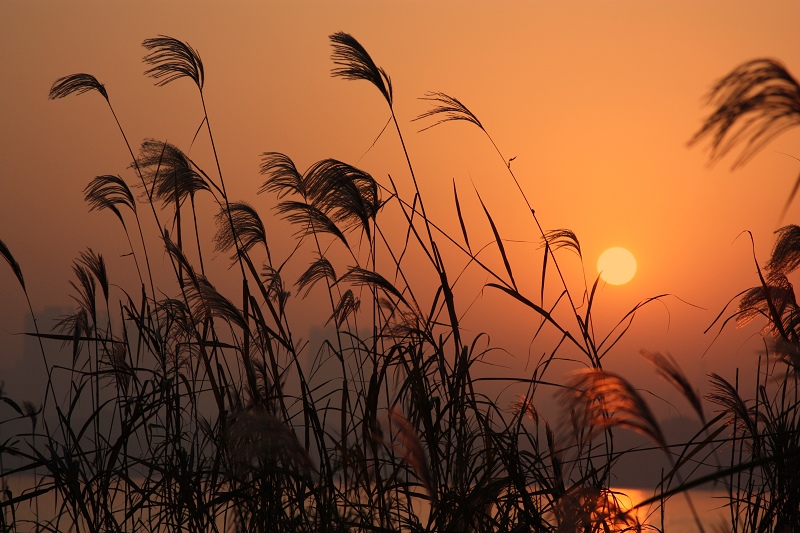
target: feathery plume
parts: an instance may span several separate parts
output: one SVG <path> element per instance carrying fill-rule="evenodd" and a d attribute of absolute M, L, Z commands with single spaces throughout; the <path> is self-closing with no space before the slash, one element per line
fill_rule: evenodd
<path fill-rule="evenodd" d="M 711 137 L 711 160 L 719 160 L 739 144 L 744 144 L 744 148 L 734 164 L 734 168 L 743 165 L 775 137 L 789 128 L 800 125 L 800 85 L 779 61 L 767 58 L 760 58 L 743 63 L 718 82 L 711 91 L 708 101 L 717 108 L 705 121 L 700 130 L 694 135 L 689 144 L 693 144 L 705 137 Z"/>
<path fill-rule="evenodd" d="M 142 170 L 143 178 L 148 185 L 154 197 L 168 204 L 181 203 L 188 197 L 193 198 L 196 193 L 203 190 L 210 190 L 210 186 L 203 177 L 195 170 L 187 156 L 179 149 L 170 143 L 147 138 L 141 145 L 138 165 Z"/>
<path fill-rule="evenodd" d="M 265 246 L 267 245 L 265 228 L 258 214 L 253 207 L 245 202 L 230 202 L 227 211 L 225 207 L 216 215 L 218 230 L 215 236 L 216 250 L 223 252 L 230 250 L 238 238 L 242 252 L 247 252 L 256 244 L 260 243 Z"/>
<path fill-rule="evenodd" d="M 424 131 L 445 122 L 462 120 L 469 122 L 475 125 L 485 132 L 484 128 L 476 116 L 463 104 L 459 100 L 444 93 L 438 92 L 427 92 L 424 97 L 419 99 L 436 103 L 435 107 L 417 116 L 414 121 L 422 120 L 430 117 L 434 117 L 438 120 L 432 124 L 421 129 L 420 131 Z"/>
<path fill-rule="evenodd" d="M 381 91 L 390 107 L 392 106 L 392 88 L 391 81 L 387 73 L 381 68 L 377 67 L 373 60 L 361 44 L 349 34 L 342 32 L 338 32 L 329 36 L 333 47 L 332 60 L 336 66 L 332 70 L 332 75 L 351 80 L 358 80 L 362 79 L 370 82 Z"/>
<path fill-rule="evenodd" d="M 388 416 L 391 423 L 397 426 L 398 430 L 397 436 L 404 449 L 403 458 L 407 463 L 411 465 L 420 481 L 427 490 L 432 492 L 432 478 L 421 440 L 415 428 L 409 423 L 407 419 L 394 408 L 390 408 Z"/>
<path fill-rule="evenodd" d="M 204 81 L 204 71 L 202 62 L 196 51 L 188 44 L 174 38 L 161 35 L 155 38 L 146 39 L 142 44 L 150 53 L 145 56 L 143 61 L 152 67 L 144 72 L 157 80 L 156 85 L 163 86 L 183 77 L 190 77 L 202 92 Z"/>
<path fill-rule="evenodd" d="M 267 178 L 258 191 L 258 193 L 269 192 L 276 194 L 279 199 L 283 198 L 288 194 L 298 194 L 305 198 L 306 194 L 304 182 L 293 161 L 287 156 L 281 153 L 273 152 L 266 152 L 262 154 L 262 162 L 260 168 L 260 173 L 267 176 Z"/>
<path fill-rule="evenodd" d="M 332 314 L 326 323 L 326 324 L 333 320 L 338 328 L 342 326 L 342 325 L 352 313 L 357 311 L 360 306 L 360 300 L 354 296 L 353 290 L 349 289 L 343 293 Z"/>
<path fill-rule="evenodd" d="M 796 225 L 787 225 L 775 231 L 777 237 L 767 268 L 770 272 L 770 275 L 779 274 L 788 275 L 800 266 L 800 227 Z"/>
<path fill-rule="evenodd" d="M 330 284 L 335 283 L 336 275 L 332 264 L 324 257 L 319 257 L 301 274 L 296 283 L 299 291 L 303 292 L 303 298 L 307 297 L 309 293 L 315 284 L 323 279 L 327 279 Z"/>
<path fill-rule="evenodd" d="M 89 206 L 89 211 L 107 209 L 113 212 L 125 227 L 125 223 L 118 206 L 123 205 L 136 212 L 136 206 L 133 194 L 129 187 L 121 177 L 112 175 L 102 175 L 94 178 L 84 189 L 85 199 Z"/>
<path fill-rule="evenodd" d="M 93 75 L 82 73 L 62 77 L 56 80 L 52 86 L 49 93 L 49 99 L 58 99 L 63 98 L 72 94 L 82 94 L 91 91 L 98 91 L 108 102 L 108 95 L 104 86 Z"/>
<path fill-rule="evenodd" d="M 565 396 L 570 406 L 574 425 L 581 428 L 592 426 L 596 430 L 608 427 L 621 427 L 631 429 L 649 437 L 662 448 L 666 448 L 666 441 L 654 416 L 640 394 L 624 378 L 601 369 L 587 369 L 573 374 L 561 394 Z"/>
<path fill-rule="evenodd" d="M 545 242 L 553 252 L 561 248 L 567 248 L 573 250 L 580 258 L 582 255 L 580 245 L 576 235 L 572 230 L 566 229 L 558 229 L 547 231 L 544 236 L 543 241 L 539 248 L 544 248 Z"/>
<path fill-rule="evenodd" d="M 659 376 L 678 390 L 689 402 L 704 424 L 705 424 L 705 417 L 702 406 L 701 400 L 694 387 L 690 384 L 688 379 L 672 356 L 666 355 L 656 352 L 650 352 L 643 350 L 639 353 L 654 365 Z"/>

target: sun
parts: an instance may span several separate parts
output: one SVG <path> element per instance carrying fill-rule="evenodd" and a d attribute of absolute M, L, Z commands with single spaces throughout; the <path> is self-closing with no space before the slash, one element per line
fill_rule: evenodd
<path fill-rule="evenodd" d="M 624 248 L 620 247 L 612 247 L 603 252 L 598 259 L 597 266 L 598 272 L 601 278 L 609 284 L 620 285 L 627 283 L 636 275 L 637 263 L 635 258 L 631 252 Z"/>

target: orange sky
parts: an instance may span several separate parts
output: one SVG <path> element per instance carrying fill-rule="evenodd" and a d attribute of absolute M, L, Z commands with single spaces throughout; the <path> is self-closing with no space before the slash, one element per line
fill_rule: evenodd
<path fill-rule="evenodd" d="M 726 332 L 701 360 L 712 339 L 702 333 L 732 296 L 756 283 L 749 240 L 736 237 L 744 230 L 753 231 L 760 260 L 768 256 L 780 209 L 800 169 L 800 163 L 780 152 L 800 157 L 800 130 L 783 134 L 744 168 L 731 173 L 732 157 L 709 168 L 705 146 L 685 146 L 710 110 L 702 102 L 713 82 L 746 60 L 774 56 L 800 77 L 799 3 L 791 2 L 699 2 L 653 1 L 575 2 L 296 2 L 245 2 L 223 7 L 216 2 L 46 3 L 4 0 L 0 5 L 0 68 L 4 81 L 0 101 L 0 235 L 22 267 L 35 308 L 68 304 L 72 260 L 88 246 L 112 259 L 128 251 L 122 233 L 109 213 L 88 213 L 81 190 L 98 174 L 121 174 L 130 179 L 129 156 L 103 100 L 94 93 L 48 102 L 48 89 L 57 77 L 78 72 L 92 73 L 103 83 L 134 147 L 145 137 L 164 138 L 186 150 L 202 117 L 195 89 L 188 81 L 158 88 L 143 74 L 141 41 L 162 33 L 188 42 L 202 55 L 206 71 L 205 95 L 231 198 L 251 201 L 266 217 L 273 199 L 254 195 L 263 180 L 258 171 L 260 152 L 284 151 L 303 169 L 319 159 L 334 157 L 363 168 L 382 182 L 407 175 L 395 134 L 387 134 L 367 151 L 388 118 L 387 106 L 373 86 L 330 78 L 330 33 L 351 32 L 393 79 L 396 109 L 420 182 L 436 221 L 459 236 L 452 198 L 453 179 L 479 243 L 492 239 L 472 189 L 478 189 L 506 239 L 532 242 L 507 245 L 517 270 L 530 272 L 529 289 L 537 287 L 541 256 L 523 206 L 491 146 L 477 129 L 458 122 L 421 133 L 411 120 L 429 107 L 417 98 L 434 89 L 457 97 L 477 115 L 507 158 L 514 157 L 513 167 L 546 229 L 571 228 L 581 240 L 590 284 L 598 254 L 610 246 L 625 246 L 638 257 L 638 276 L 628 285 L 601 290 L 598 327 L 606 327 L 639 301 L 661 293 L 671 293 L 706 310 L 669 300 L 647 307 L 608 365 L 637 376 L 654 375 L 637 354 L 639 348 L 672 353 L 699 386 L 705 371 L 730 372 L 734 364 L 752 364 L 757 328 Z M 10 270 L 1 269 L 0 378 L 14 386 L 22 367 L 20 338 L 10 334 L 23 330 L 24 301 Z M 488 294 L 481 303 L 492 310 L 474 321 L 494 332 L 492 340 L 516 350 L 531 322 L 506 300 Z M 190 152 L 208 164 L 208 141 L 202 134 Z M 518 352 L 501 364 L 522 368 L 526 355 Z M 800 203 L 790 209 L 787 222 L 800 217 Z M 477 296 L 479 284 L 466 289 L 465 300 Z M 565 254 L 564 263 L 577 272 L 578 262 Z M 226 258 L 219 257 L 219 275 L 225 276 Z"/>

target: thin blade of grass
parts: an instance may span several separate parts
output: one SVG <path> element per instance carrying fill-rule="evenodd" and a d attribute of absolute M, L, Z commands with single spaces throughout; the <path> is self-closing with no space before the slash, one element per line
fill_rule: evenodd
<path fill-rule="evenodd" d="M 20 266 L 17 262 L 4 242 L 0 239 L 0 253 L 3 257 L 8 263 L 18 280 L 24 292 L 26 290 L 24 281 Z"/>
<path fill-rule="evenodd" d="M 511 268 L 503 243 L 496 226 L 479 193 L 476 192 L 478 198 L 490 224 L 492 230 L 506 269 L 513 287 L 516 292 L 517 288 Z"/>
<path fill-rule="evenodd" d="M 462 232 L 468 251 L 472 254 L 472 251 L 469 242 L 468 235 L 466 229 L 465 224 L 460 206 L 455 180 L 453 180 L 453 188 L 454 194 L 455 204 L 460 225 Z"/>

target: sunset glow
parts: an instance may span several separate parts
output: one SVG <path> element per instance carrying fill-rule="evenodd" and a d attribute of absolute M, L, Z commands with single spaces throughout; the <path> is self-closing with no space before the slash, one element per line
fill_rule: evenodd
<path fill-rule="evenodd" d="M 790 461 L 800 457 L 800 360 L 795 356 L 800 332 L 800 104 L 799 2 L 590 2 L 394 2 L 163 2 L 157 6 L 96 1 L 37 3 L 0 0 L 0 68 L 6 79 L 0 104 L 0 434 L 0 531 L 65 530 L 418 531 L 714 531 L 723 522 L 741 533 L 800 531 L 800 477 Z"/>
<path fill-rule="evenodd" d="M 608 249 L 601 254 L 597 263 L 597 269 L 601 278 L 608 283 L 614 285 L 622 285 L 627 283 L 632 280 L 636 273 L 637 269 L 637 263 L 635 258 L 631 252 L 624 248 L 620 247 L 614 247 Z"/>

